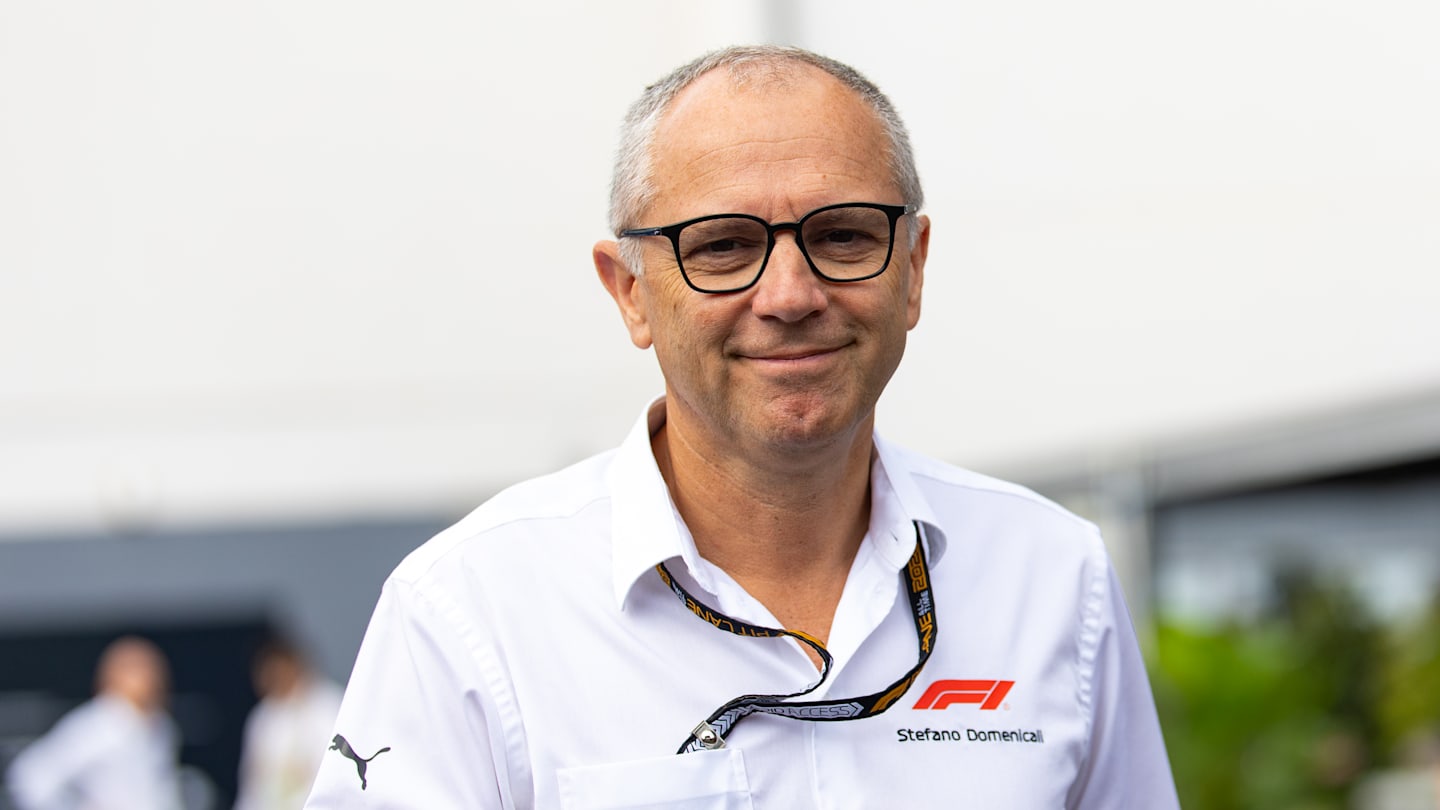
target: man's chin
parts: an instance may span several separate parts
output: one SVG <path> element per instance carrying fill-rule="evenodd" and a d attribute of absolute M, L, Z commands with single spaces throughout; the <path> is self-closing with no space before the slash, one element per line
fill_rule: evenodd
<path fill-rule="evenodd" d="M 753 435 L 762 436 L 774 451 L 808 455 L 835 445 L 853 442 L 861 425 L 867 422 L 863 417 L 858 417 L 847 409 L 836 408 L 834 401 L 798 401 L 787 399 L 770 403 L 761 416 L 763 421 Z"/>

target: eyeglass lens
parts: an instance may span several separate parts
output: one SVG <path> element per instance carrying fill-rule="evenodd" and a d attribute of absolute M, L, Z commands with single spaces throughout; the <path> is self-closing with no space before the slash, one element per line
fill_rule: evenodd
<path fill-rule="evenodd" d="M 722 216 L 689 224 L 678 233 L 678 254 L 682 270 L 693 285 L 700 289 L 721 291 L 747 285 L 762 271 L 767 252 L 768 236 L 766 225 L 753 219 L 737 216 Z M 885 211 L 864 207 L 840 207 L 817 211 L 802 221 L 798 238 L 810 260 L 821 274 L 835 280 L 859 279 L 878 273 L 888 259 L 892 234 L 891 219 Z"/>

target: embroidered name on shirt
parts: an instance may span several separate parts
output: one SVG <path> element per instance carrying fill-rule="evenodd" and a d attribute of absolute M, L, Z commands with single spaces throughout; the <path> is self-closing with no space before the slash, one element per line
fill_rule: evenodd
<path fill-rule="evenodd" d="M 974 729 L 914 729 L 902 728 L 897 730 L 897 742 L 972 742 L 1025 743 L 1044 744 L 1043 730 L 1037 729 L 984 730 Z"/>

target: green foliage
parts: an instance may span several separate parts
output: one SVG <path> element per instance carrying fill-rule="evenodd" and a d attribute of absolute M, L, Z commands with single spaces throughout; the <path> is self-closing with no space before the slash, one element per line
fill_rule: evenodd
<path fill-rule="evenodd" d="M 1430 615 L 1401 628 L 1386 628 L 1368 616 L 1348 589 L 1294 573 L 1277 582 L 1279 597 L 1273 610 L 1252 623 L 1203 628 L 1163 619 L 1157 628 L 1151 676 L 1183 807 L 1195 810 L 1346 810 L 1351 790 L 1368 768 L 1394 765 L 1406 740 L 1439 724 L 1440 720 L 1440 601 Z"/>
<path fill-rule="evenodd" d="M 1419 736 L 1440 731 L 1440 655 L 1440 598 L 1437 598 L 1426 612 L 1390 634 L 1386 640 L 1379 702 L 1379 742 L 1383 751 L 1390 757 L 1403 760 L 1407 756 L 1406 746 L 1415 742 Z"/>

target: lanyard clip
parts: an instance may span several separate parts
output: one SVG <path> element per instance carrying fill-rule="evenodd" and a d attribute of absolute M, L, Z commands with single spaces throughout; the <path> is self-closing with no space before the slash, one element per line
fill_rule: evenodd
<path fill-rule="evenodd" d="M 725 747 L 725 741 L 716 728 L 707 721 L 703 721 L 692 730 L 692 735 L 703 749 L 710 750 L 717 750 Z"/>

